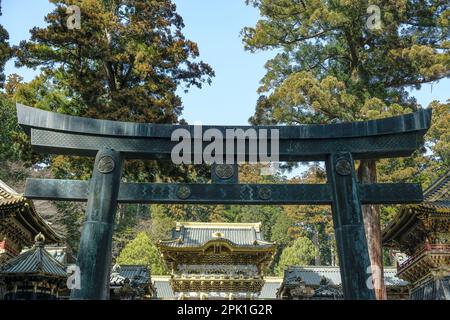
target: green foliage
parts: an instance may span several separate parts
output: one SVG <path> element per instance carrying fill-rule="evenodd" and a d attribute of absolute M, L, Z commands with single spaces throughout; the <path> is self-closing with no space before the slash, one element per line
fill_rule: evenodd
<path fill-rule="evenodd" d="M 275 241 L 279 246 L 284 247 L 292 243 L 293 239 L 292 235 L 289 230 L 295 225 L 295 221 L 284 212 L 280 212 L 276 218 L 275 223 L 271 227 L 271 237 L 271 241 Z"/>
<path fill-rule="evenodd" d="M 0 24 L 0 88 L 3 88 L 5 79 L 4 70 L 5 65 L 7 61 L 11 58 L 12 52 L 8 41 L 9 39 L 9 35 L 6 29 Z M 1 2 L 0 5 L 0 16 L 2 15 L 1 8 Z"/>
<path fill-rule="evenodd" d="M 173 219 L 162 212 L 161 208 L 156 206 L 152 206 L 151 219 L 151 225 L 149 229 L 149 235 L 153 242 L 156 242 L 160 240 L 167 240 L 171 238 L 171 231 L 175 226 L 175 222 Z"/>
<path fill-rule="evenodd" d="M 313 264 L 312 263 L 317 252 L 315 247 L 312 241 L 305 237 L 300 237 L 294 241 L 292 245 L 284 249 L 281 255 L 280 260 L 276 268 L 277 275 L 283 276 L 282 275 L 287 266 L 295 265 L 302 266 Z"/>
<path fill-rule="evenodd" d="M 18 66 L 41 67 L 46 74 L 71 91 L 71 96 L 80 100 L 81 104 L 78 109 L 71 111 L 83 116 L 116 120 L 159 123 L 175 123 L 182 110 L 180 98 L 175 94 L 179 85 L 188 88 L 192 86 L 201 87 L 203 82 L 209 82 L 214 73 L 208 64 L 194 61 L 200 55 L 197 46 L 194 42 L 187 40 L 181 32 L 184 25 L 182 18 L 176 12 L 176 6 L 169 0 L 150 1 L 138 0 L 97 1 L 93 0 L 50 0 L 57 6 L 46 18 L 47 26 L 43 28 L 34 27 L 31 31 L 31 40 L 21 42 L 17 49 Z M 81 10 L 81 29 L 68 30 L 66 23 L 67 18 L 66 9 L 67 5 L 78 5 Z"/>
<path fill-rule="evenodd" d="M 0 131 L 0 162 L 19 160 L 20 152 L 17 144 L 15 140 L 20 131 L 17 121 L 14 103 L 12 101 L 6 94 L 0 93 L 0 123 L 2 124 L 2 128 Z"/>
<path fill-rule="evenodd" d="M 136 238 L 126 245 L 118 257 L 116 262 L 119 264 L 128 265 L 144 265 L 148 266 L 151 270 L 151 275 L 159 275 L 166 274 L 164 263 L 156 246 L 151 240 L 149 236 L 145 232 L 141 232 L 137 234 Z"/>
<path fill-rule="evenodd" d="M 333 2 L 316 0 L 306 2 L 293 0 L 251 0 L 247 1 L 260 9 L 261 18 L 254 27 L 245 28 L 243 32 L 245 48 L 251 51 L 274 49 L 282 51 L 266 64 L 267 72 L 258 91 L 262 94 L 258 102 L 255 114 L 250 120 L 255 123 L 323 123 L 336 119 L 347 121 L 382 117 L 408 112 L 418 107 L 416 101 L 408 95 L 407 86 L 419 88 L 421 84 L 449 77 L 450 62 L 448 24 L 449 9 L 443 1 L 433 0 L 426 4 L 420 0 L 408 1 L 366 1 L 354 0 Z M 378 5 L 382 13 L 382 26 L 380 30 L 368 30 L 367 25 L 368 15 L 366 11 L 370 3 Z"/>
<path fill-rule="evenodd" d="M 157 123 L 177 123 L 182 110 L 181 98 L 177 94 L 177 90 L 181 88 L 186 90 L 192 86 L 201 88 L 204 83 L 210 83 L 214 73 L 209 65 L 197 59 L 199 55 L 197 44 L 185 38 L 182 32 L 184 26 L 183 19 L 176 12 L 176 7 L 171 0 L 161 0 L 157 1 L 137 0 L 98 1 L 92 0 L 51 0 L 55 5 L 55 9 L 46 16 L 47 27 L 36 27 L 31 30 L 31 39 L 14 48 L 18 66 L 40 67 L 46 77 L 64 96 L 46 94 L 49 98 L 39 104 L 32 100 L 33 92 L 40 96 L 38 91 L 31 87 L 29 105 L 74 115 L 96 118 L 126 121 Z M 176 167 L 169 163 L 157 163 L 153 161 L 126 161 L 124 169 L 124 178 L 134 181 L 156 181 L 161 179 L 161 171 L 173 179 L 178 179 L 189 174 L 185 168 Z M 56 176 L 62 178 L 69 175 L 75 178 L 84 179 L 89 178 L 92 162 L 75 157 L 59 157 L 51 164 Z M 81 11 L 81 29 L 68 30 L 66 9 L 67 5 L 78 5 Z"/>
<path fill-rule="evenodd" d="M 235 206 L 240 211 L 236 211 L 236 214 L 234 222 L 261 222 L 263 236 L 266 240 L 270 240 L 272 237 L 272 228 L 277 218 L 281 211 L 281 208 L 278 206 Z"/>
<path fill-rule="evenodd" d="M 78 252 L 78 248 L 81 234 L 80 233 L 82 225 L 85 219 L 85 205 L 80 203 L 58 201 L 60 202 L 55 202 L 56 207 L 58 211 L 58 215 L 60 219 L 59 223 L 64 226 L 64 240 L 69 246 L 75 254 Z"/>

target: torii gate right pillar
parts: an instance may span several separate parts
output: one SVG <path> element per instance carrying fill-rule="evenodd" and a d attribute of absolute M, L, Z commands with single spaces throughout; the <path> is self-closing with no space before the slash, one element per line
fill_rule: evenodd
<path fill-rule="evenodd" d="M 353 159 L 350 153 L 342 153 L 338 154 L 331 154 L 326 161 L 328 183 L 332 197 L 332 207 L 334 228 L 340 268 L 343 291 L 345 299 L 358 300 L 360 299 L 371 300 L 375 299 L 375 294 L 370 280 L 372 274 L 367 242 L 365 232 L 360 198 Z"/>

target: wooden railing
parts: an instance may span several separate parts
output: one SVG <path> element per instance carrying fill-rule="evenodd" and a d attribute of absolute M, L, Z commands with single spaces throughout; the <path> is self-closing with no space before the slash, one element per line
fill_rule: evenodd
<path fill-rule="evenodd" d="M 431 251 L 434 252 L 438 253 L 445 252 L 449 252 L 450 254 L 450 244 L 432 244 L 426 243 L 423 248 L 418 251 L 412 256 L 409 258 L 398 267 L 398 272 L 400 272 L 404 270 L 416 261 L 424 254 Z"/>

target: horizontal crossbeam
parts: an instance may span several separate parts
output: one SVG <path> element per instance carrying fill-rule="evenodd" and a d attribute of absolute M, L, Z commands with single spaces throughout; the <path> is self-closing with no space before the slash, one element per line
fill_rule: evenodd
<path fill-rule="evenodd" d="M 243 204 L 247 205 L 270 204 L 296 204 L 300 205 L 315 204 L 331 204 L 331 196 L 328 184 L 184 184 L 142 183 L 121 183 L 119 191 L 118 202 L 123 203 L 201 204 Z M 89 193 L 89 182 L 78 180 L 32 179 L 27 179 L 25 191 L 25 197 L 32 199 L 41 200 L 86 201 Z M 364 184 L 358 185 L 362 204 L 389 204 L 418 203 L 423 200 L 422 191 L 419 184 Z"/>
<path fill-rule="evenodd" d="M 388 135 L 339 139 L 325 139 L 321 140 L 307 139 L 279 140 L 279 161 L 324 161 L 328 154 L 350 150 L 355 159 L 369 159 L 408 156 L 422 144 L 421 134 L 411 132 L 399 135 Z M 32 128 L 31 140 L 34 152 L 43 153 L 86 156 L 94 157 L 98 151 L 99 146 L 104 146 L 110 149 L 120 151 L 127 159 L 145 159 L 170 160 L 172 150 L 179 143 L 165 139 L 148 139 L 124 137 L 119 138 L 47 131 Z M 253 155 L 258 162 L 262 161 L 258 153 L 249 153 L 249 141 L 245 141 L 244 153 L 235 152 L 234 159 L 242 155 L 246 161 L 250 161 Z M 200 152 L 196 152 L 193 145 L 191 146 L 190 160 L 193 164 L 197 154 L 201 158 L 202 152 L 209 142 L 202 142 Z M 268 150 L 271 150 L 271 144 L 269 140 Z M 234 150 L 238 149 L 235 142 Z M 226 162 L 225 154 L 222 161 Z"/>

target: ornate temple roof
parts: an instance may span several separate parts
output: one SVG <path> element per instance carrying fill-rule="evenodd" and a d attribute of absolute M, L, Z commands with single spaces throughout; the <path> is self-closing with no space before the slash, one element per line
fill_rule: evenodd
<path fill-rule="evenodd" d="M 119 265 L 117 264 L 113 266 L 110 276 L 111 299 L 115 300 L 118 299 L 141 299 L 153 297 L 155 296 L 155 288 L 151 281 L 150 272 L 148 267 L 143 265 Z"/>
<path fill-rule="evenodd" d="M 3 223 L 4 219 L 13 217 L 21 227 L 26 229 L 30 234 L 32 236 L 22 236 L 21 240 L 25 246 L 29 246 L 33 245 L 33 239 L 38 233 L 42 233 L 45 237 L 47 243 L 57 243 L 61 241 L 61 238 L 37 212 L 32 201 L 27 199 L 0 180 L 0 233 L 12 233 L 17 227 L 9 223 L 7 224 Z"/>
<path fill-rule="evenodd" d="M 175 229 L 173 230 L 172 239 L 167 241 L 160 241 L 159 243 L 162 247 L 185 248 L 197 248 L 202 247 L 211 242 L 220 240 L 227 242 L 233 247 L 248 248 L 273 248 L 276 244 L 264 240 L 261 231 L 261 223 L 214 223 L 192 222 L 177 222 Z"/>
<path fill-rule="evenodd" d="M 261 223 L 215 223 L 193 222 L 177 222 L 171 240 L 160 241 L 158 245 L 167 266 L 172 272 L 170 282 L 172 290 L 181 296 L 196 297 L 201 296 L 207 293 L 213 295 L 241 294 L 258 295 L 264 284 L 262 271 L 272 260 L 276 247 L 275 243 L 264 241 L 261 230 Z"/>
<path fill-rule="evenodd" d="M 42 234 L 37 234 L 35 241 L 35 245 L 31 249 L 8 261 L 0 266 L 0 276 L 17 275 L 35 275 L 54 276 L 64 278 L 68 276 L 63 265 L 54 258 L 45 250 L 44 245 L 45 239 Z"/>
<path fill-rule="evenodd" d="M 434 181 L 424 192 L 424 201 L 420 204 L 418 206 L 433 208 L 438 211 L 444 211 L 448 213 L 450 212 L 450 170 L 443 175 L 439 178 Z"/>
<path fill-rule="evenodd" d="M 424 201 L 419 204 L 415 205 L 404 206 L 400 211 L 388 224 L 382 231 L 383 246 L 398 248 L 411 255 L 416 249 L 412 244 L 414 244 L 422 246 L 427 233 L 432 229 L 437 228 L 431 223 L 423 223 L 421 220 L 430 218 L 435 220 L 438 223 L 446 223 L 448 229 L 448 224 L 450 220 L 450 171 L 447 171 L 446 173 L 434 181 L 424 192 Z M 441 230 L 447 227 L 440 227 Z M 409 232 L 410 237 L 406 236 Z"/>

